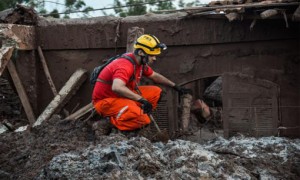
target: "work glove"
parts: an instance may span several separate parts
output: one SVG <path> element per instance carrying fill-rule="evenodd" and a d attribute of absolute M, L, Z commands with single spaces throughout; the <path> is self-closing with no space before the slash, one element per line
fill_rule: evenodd
<path fill-rule="evenodd" d="M 191 89 L 188 89 L 181 86 L 176 85 L 172 87 L 174 88 L 173 89 L 177 91 L 179 94 L 179 96 L 181 96 L 185 94 L 191 94 L 192 93 Z"/>
<path fill-rule="evenodd" d="M 141 109 L 145 112 L 143 113 L 147 114 L 151 113 L 152 109 L 152 104 L 150 102 L 143 98 L 142 98 L 137 101 L 140 103 L 141 103 Z"/>

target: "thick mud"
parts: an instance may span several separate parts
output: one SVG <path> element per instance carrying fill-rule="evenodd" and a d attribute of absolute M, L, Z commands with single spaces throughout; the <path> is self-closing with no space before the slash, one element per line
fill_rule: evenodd
<path fill-rule="evenodd" d="M 112 133 L 108 136 L 95 135 L 92 129 L 92 122 L 76 121 L 63 121 L 58 115 L 36 128 L 20 132 L 7 132 L 0 134 L 0 179 L 115 179 L 197 179 L 201 178 L 216 179 L 300 179 L 300 140 L 275 137 L 256 138 L 234 137 L 228 140 L 219 137 L 207 142 L 199 143 L 178 139 L 170 140 L 166 143 L 158 142 L 153 143 L 145 137 L 138 136 L 130 138 L 120 133 Z"/>

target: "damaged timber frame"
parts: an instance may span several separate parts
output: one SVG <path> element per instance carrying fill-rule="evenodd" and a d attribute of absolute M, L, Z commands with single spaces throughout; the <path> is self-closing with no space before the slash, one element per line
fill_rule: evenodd
<path fill-rule="evenodd" d="M 51 76 L 47 64 L 40 47 L 37 48 L 43 68 L 45 74 L 47 78 L 49 84 L 55 97 L 45 109 L 38 118 L 36 118 L 31 105 L 30 100 L 24 87 L 20 75 L 17 70 L 15 64 L 12 59 L 13 52 L 25 50 L 27 51 L 35 49 L 35 27 L 31 26 L 18 25 L 14 24 L 0 24 L 1 49 L 0 50 L 0 74 L 1 76 L 7 66 L 8 70 L 20 99 L 26 115 L 28 119 L 30 126 L 35 126 L 40 125 L 43 121 L 47 120 L 55 113 L 59 112 L 80 86 L 87 78 L 86 73 L 87 71 L 83 69 L 78 69 L 70 78 L 62 88 L 58 93 L 51 78 Z"/>

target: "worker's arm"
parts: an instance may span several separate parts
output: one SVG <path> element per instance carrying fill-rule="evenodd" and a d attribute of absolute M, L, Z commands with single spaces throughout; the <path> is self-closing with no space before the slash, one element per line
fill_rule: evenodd
<path fill-rule="evenodd" d="M 156 83 L 167 85 L 171 87 L 179 93 L 179 95 L 181 95 L 189 93 L 191 94 L 191 90 L 189 89 L 187 89 L 181 86 L 176 85 L 176 84 L 167 78 L 160 74 L 156 72 L 152 72 L 154 73 L 147 78 L 149 78 L 155 82 Z"/>
<path fill-rule="evenodd" d="M 126 86 L 125 82 L 120 79 L 117 78 L 113 80 L 112 87 L 112 91 L 121 96 L 132 100 L 137 101 L 141 99 L 142 97 L 139 95 L 133 92 Z"/>
<path fill-rule="evenodd" d="M 154 73 L 148 77 L 148 78 L 152 80 L 156 83 L 162 84 L 165 85 L 172 87 L 176 86 L 174 85 L 176 84 L 164 76 L 156 72 L 152 72 Z"/>

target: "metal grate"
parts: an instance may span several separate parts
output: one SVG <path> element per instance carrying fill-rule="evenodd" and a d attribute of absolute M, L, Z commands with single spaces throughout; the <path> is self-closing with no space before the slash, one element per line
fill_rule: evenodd
<path fill-rule="evenodd" d="M 168 117 L 168 111 L 167 100 L 166 98 L 162 98 L 160 102 L 158 104 L 157 109 L 153 112 L 153 116 L 155 119 L 160 129 L 167 129 L 167 130 L 170 134 L 170 131 Z M 156 132 L 156 128 L 155 128 L 153 123 L 151 123 L 151 129 L 155 130 Z"/>
<path fill-rule="evenodd" d="M 278 121 L 278 86 L 272 82 L 265 80 L 246 75 L 235 73 L 228 73 L 223 75 L 223 99 L 224 129 L 224 133 L 225 137 L 229 137 L 234 135 L 237 133 L 242 133 L 246 135 L 258 137 L 263 136 L 267 136 L 276 135 L 277 131 Z"/>

